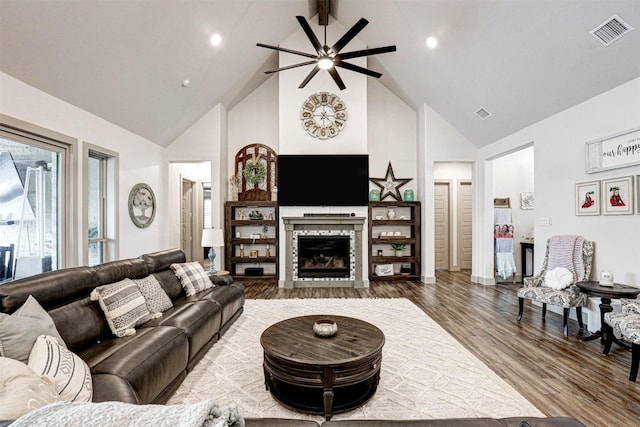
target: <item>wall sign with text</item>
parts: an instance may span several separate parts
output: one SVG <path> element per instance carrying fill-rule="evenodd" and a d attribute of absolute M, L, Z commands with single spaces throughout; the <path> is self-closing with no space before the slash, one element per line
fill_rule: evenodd
<path fill-rule="evenodd" d="M 586 145 L 586 173 L 592 173 L 612 169 L 625 167 L 640 164 L 640 127 L 607 137 L 587 142 Z"/>

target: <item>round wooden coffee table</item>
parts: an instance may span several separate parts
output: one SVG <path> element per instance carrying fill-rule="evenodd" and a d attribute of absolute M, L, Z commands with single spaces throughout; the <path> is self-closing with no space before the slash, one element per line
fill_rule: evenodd
<path fill-rule="evenodd" d="M 328 421 L 333 414 L 347 411 L 362 405 L 375 393 L 379 380 L 383 346 L 385 341 L 384 333 L 375 326 L 361 320 L 348 317 L 324 315 L 312 315 L 288 319 L 275 324 L 266 329 L 261 336 L 261 344 L 264 350 L 264 360 L 263 364 L 266 387 L 278 402 L 292 409 L 308 413 L 324 415 Z M 320 319 L 332 319 L 338 324 L 337 335 L 325 338 L 316 336 L 313 330 L 314 322 Z"/>

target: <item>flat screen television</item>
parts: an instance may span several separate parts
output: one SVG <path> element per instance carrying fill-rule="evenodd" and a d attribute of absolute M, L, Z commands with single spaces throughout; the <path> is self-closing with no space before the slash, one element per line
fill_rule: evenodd
<path fill-rule="evenodd" d="M 353 154 L 351 155 L 279 155 L 277 164 L 278 202 L 279 206 L 364 206 L 368 205 L 369 176 L 368 155 Z"/>

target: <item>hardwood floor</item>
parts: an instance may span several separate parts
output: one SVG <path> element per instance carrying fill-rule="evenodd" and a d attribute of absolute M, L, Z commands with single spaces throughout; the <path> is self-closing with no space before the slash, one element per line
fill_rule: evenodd
<path fill-rule="evenodd" d="M 321 288 L 279 289 L 274 282 L 245 282 L 247 299 L 316 298 L 407 298 L 417 305 L 495 372 L 544 413 L 549 416 L 573 416 L 589 426 L 640 426 L 640 382 L 634 383 L 628 380 L 631 352 L 615 345 L 608 356 L 603 356 L 600 341 L 579 341 L 578 336 L 578 323 L 570 320 L 569 337 L 565 338 L 562 332 L 562 316 L 548 310 L 546 321 L 542 321 L 540 308 L 527 301 L 521 323 L 517 323 L 518 302 L 516 291 L 520 285 L 504 284 L 485 286 L 470 283 L 468 272 L 436 272 L 436 285 L 427 285 L 417 282 L 371 282 L 370 289 Z"/>

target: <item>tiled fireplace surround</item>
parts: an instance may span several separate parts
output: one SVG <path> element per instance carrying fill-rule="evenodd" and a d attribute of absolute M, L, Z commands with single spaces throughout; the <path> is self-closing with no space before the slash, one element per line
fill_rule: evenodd
<path fill-rule="evenodd" d="M 362 235 L 365 221 L 365 217 L 321 215 L 323 216 L 282 217 L 285 234 L 284 238 L 285 266 L 283 287 L 287 288 L 300 287 L 354 287 L 359 288 L 368 287 L 368 281 L 363 279 L 363 252 Z M 343 278 L 324 278 L 320 277 L 306 278 L 298 277 L 298 236 L 344 236 L 349 235 L 349 277 Z"/>

